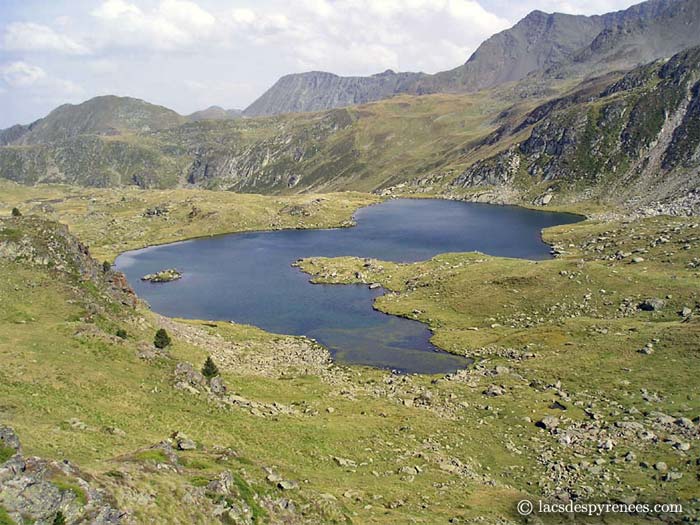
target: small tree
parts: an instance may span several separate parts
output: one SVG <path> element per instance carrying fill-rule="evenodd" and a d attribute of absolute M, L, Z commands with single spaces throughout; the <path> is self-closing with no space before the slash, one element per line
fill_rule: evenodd
<path fill-rule="evenodd" d="M 21 217 L 22 215 L 22 214 L 18 208 L 14 207 L 11 212 L 13 217 Z"/>
<path fill-rule="evenodd" d="M 104 261 L 102 265 L 103 271 L 104 273 L 108 273 L 111 269 L 112 268 L 112 264 L 108 261 Z"/>
<path fill-rule="evenodd" d="M 171 339 L 166 330 L 162 328 L 156 332 L 154 340 L 154 344 L 157 348 L 162 349 L 168 347 L 171 343 Z"/>
<path fill-rule="evenodd" d="M 202 369 L 202 373 L 207 379 L 211 379 L 219 375 L 219 371 L 218 368 L 210 356 L 206 359 Z"/>
<path fill-rule="evenodd" d="M 122 339 L 126 339 L 128 338 L 128 334 L 127 333 L 124 329 L 120 328 L 116 330 L 116 336 Z"/>

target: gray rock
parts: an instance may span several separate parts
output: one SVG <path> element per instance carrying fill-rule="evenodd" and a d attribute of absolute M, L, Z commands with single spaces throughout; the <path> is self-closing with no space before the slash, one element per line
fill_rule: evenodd
<path fill-rule="evenodd" d="M 489 397 L 495 397 L 500 396 L 505 394 L 505 390 L 501 387 L 496 385 L 491 385 L 481 393 Z"/>
<path fill-rule="evenodd" d="M 558 427 L 561 421 L 556 417 L 548 415 L 544 417 L 535 424 L 537 427 L 552 431 Z"/>
<path fill-rule="evenodd" d="M 658 311 L 662 309 L 665 305 L 665 301 L 659 298 L 650 298 L 641 302 L 638 306 L 639 309 L 645 311 Z"/>
<path fill-rule="evenodd" d="M 21 448 L 20 441 L 18 437 L 12 428 L 4 426 L 0 426 L 0 444 L 5 447 L 13 449 L 20 454 Z"/>
<path fill-rule="evenodd" d="M 197 448 L 196 443 L 185 434 L 181 432 L 176 432 L 171 436 L 175 441 L 177 449 L 184 451 L 189 450 L 194 450 Z"/>
<path fill-rule="evenodd" d="M 668 472 L 662 477 L 663 481 L 667 482 L 680 480 L 683 476 L 683 474 L 679 472 L 675 471 L 672 471 Z"/>
<path fill-rule="evenodd" d="M 283 480 L 279 482 L 278 481 L 277 487 L 281 489 L 282 490 L 293 490 L 298 489 L 298 483 L 294 481 L 290 480 Z"/>
<path fill-rule="evenodd" d="M 190 363 L 184 362 L 179 362 L 175 368 L 175 374 L 176 382 L 182 382 L 190 385 L 196 388 L 206 385 L 206 380 L 202 374 L 193 367 Z"/>
<path fill-rule="evenodd" d="M 227 470 L 220 473 L 218 477 L 210 482 L 207 486 L 207 490 L 220 495 L 228 495 L 231 493 L 231 489 L 235 486 L 234 478 L 231 472 Z"/>
<path fill-rule="evenodd" d="M 209 385 L 211 392 L 216 395 L 223 395 L 227 393 L 227 388 L 223 381 L 223 380 L 220 376 L 216 376 L 210 379 Z"/>

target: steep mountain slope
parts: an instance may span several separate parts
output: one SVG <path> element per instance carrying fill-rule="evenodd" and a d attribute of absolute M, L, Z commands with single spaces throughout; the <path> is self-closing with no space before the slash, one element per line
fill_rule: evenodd
<path fill-rule="evenodd" d="M 19 145 L 52 143 L 80 135 L 116 135 L 126 132 L 140 132 L 161 129 L 179 125 L 185 122 L 185 118 L 167 108 L 151 104 L 139 99 L 107 95 L 93 98 L 78 105 L 67 104 L 59 107 L 45 117 L 27 126 L 11 128 L 2 132 L 3 144 L 11 143 Z"/>
<path fill-rule="evenodd" d="M 533 11 L 511 28 L 493 36 L 481 44 L 465 64 L 449 71 L 437 73 L 425 83 L 434 91 L 472 91 L 495 86 L 503 83 L 520 80 L 533 71 L 550 67 L 567 59 L 575 52 L 592 41 L 605 27 L 608 15 L 587 17 L 557 13 L 549 14 L 539 11 Z"/>
<path fill-rule="evenodd" d="M 606 27 L 590 44 L 579 50 L 572 56 L 553 67 L 548 73 L 561 75 L 581 72 L 592 73 L 617 69 L 626 69 L 664 57 L 669 57 L 690 46 L 700 44 L 700 3 L 692 0 L 659 0 L 634 6 L 625 11 L 608 15 Z"/>
<path fill-rule="evenodd" d="M 676 55 L 667 61 L 660 61 L 634 70 L 596 95 L 583 97 L 572 96 L 552 101 L 535 109 L 521 121 L 498 130 L 483 146 L 495 142 L 510 144 L 508 137 L 518 137 L 525 133 L 524 139 L 494 156 L 478 161 L 454 180 L 453 186 L 470 188 L 487 186 L 500 188 L 508 187 L 525 193 L 533 187 L 551 192 L 546 201 L 598 198 L 614 202 L 631 202 L 648 205 L 660 201 L 675 202 L 678 206 L 669 210 L 679 212 L 700 211 L 700 62 L 700 48 L 693 48 Z"/>
<path fill-rule="evenodd" d="M 418 80 L 429 76 L 421 73 L 396 73 L 388 69 L 386 72 L 366 77 L 341 77 L 331 73 L 315 71 L 306 73 L 287 75 L 281 78 L 259 98 L 243 111 L 243 115 L 251 117 L 287 113 L 316 111 L 365 103 L 388 98 L 399 93 L 418 93 Z"/>
<path fill-rule="evenodd" d="M 700 7 L 696 0 L 649 0 L 626 10 L 591 17 L 533 11 L 514 26 L 489 38 L 475 51 L 466 63 L 454 69 L 430 75 L 419 73 L 385 73 L 368 77 L 339 77 L 330 73 L 312 72 L 285 76 L 243 112 L 248 116 L 271 115 L 290 112 L 313 111 L 368 102 L 400 94 L 450 93 L 476 91 L 523 79 L 529 74 L 539 70 L 549 70 L 547 78 L 596 73 L 628 68 L 656 59 L 670 56 L 690 46 L 700 44 Z"/>

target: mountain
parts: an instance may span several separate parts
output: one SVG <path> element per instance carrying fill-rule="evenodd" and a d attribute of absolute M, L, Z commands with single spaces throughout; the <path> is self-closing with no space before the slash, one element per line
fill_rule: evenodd
<path fill-rule="evenodd" d="M 282 78 L 243 112 L 246 117 L 327 109 L 364 103 L 402 94 L 455 93 L 476 91 L 523 79 L 534 71 L 549 71 L 549 78 L 588 74 L 629 68 L 655 59 L 670 56 L 688 47 L 700 44 L 700 13 L 698 0 L 649 0 L 624 10 L 596 16 L 581 16 L 533 11 L 511 28 L 494 35 L 479 46 L 465 64 L 451 70 L 433 74 L 388 72 L 368 77 L 340 77 L 330 73 L 314 72 L 289 75 Z"/>
<path fill-rule="evenodd" d="M 60 106 L 45 117 L 27 126 L 16 126 L 0 133 L 0 143 L 20 145 L 52 143 L 81 135 L 100 135 L 104 136 L 117 135 L 126 132 L 146 132 L 180 125 L 185 122 L 185 118 L 170 109 L 133 98 L 108 95 L 94 98 L 77 105 L 67 104 Z"/>
<path fill-rule="evenodd" d="M 552 67 L 548 74 L 563 76 L 584 72 L 590 74 L 617 69 L 623 70 L 664 57 L 669 57 L 688 47 L 700 44 L 700 3 L 693 0 L 654 0 L 631 7 L 625 11 L 606 15 L 605 28 L 588 44 L 566 59 Z"/>
<path fill-rule="evenodd" d="M 287 75 L 281 78 L 259 98 L 243 111 L 243 115 L 250 117 L 287 113 L 316 111 L 365 103 L 388 98 L 399 93 L 416 93 L 417 81 L 429 76 L 421 73 L 396 73 L 390 69 L 385 72 L 367 77 L 342 77 L 331 73 L 316 71 L 298 74 Z"/>
<path fill-rule="evenodd" d="M 205 109 L 195 112 L 186 117 L 188 122 L 198 122 L 204 120 L 225 120 L 239 118 L 242 114 L 242 110 L 236 109 L 225 110 L 225 109 L 219 106 L 211 106 Z"/>
<path fill-rule="evenodd" d="M 500 90 L 458 95 L 402 96 L 360 107 L 255 119 L 207 120 L 159 130 L 106 137 L 98 135 L 81 135 L 50 144 L 13 145 L 0 148 L 0 176 L 24 183 L 63 182 L 92 186 L 137 185 L 143 188 L 189 186 L 241 192 L 277 194 L 342 190 L 424 192 L 505 202 L 537 202 L 547 192 L 557 203 L 594 198 L 615 202 L 676 203 L 674 210 L 692 209 L 700 199 L 700 56 L 700 48 L 688 49 L 671 58 L 640 66 L 625 74 L 613 73 L 586 81 L 553 97 L 529 98 L 515 103 Z"/>

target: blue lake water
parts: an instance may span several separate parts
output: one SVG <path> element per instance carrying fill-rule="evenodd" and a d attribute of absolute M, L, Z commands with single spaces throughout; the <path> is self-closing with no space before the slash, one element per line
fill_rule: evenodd
<path fill-rule="evenodd" d="M 424 260 L 441 253 L 478 251 L 493 255 L 533 259 L 548 259 L 550 248 L 541 241 L 541 229 L 551 226 L 576 222 L 582 219 L 576 215 L 534 211 L 523 208 L 431 199 L 397 199 L 361 209 L 355 214 L 356 228 L 316 230 L 293 230 L 232 234 L 191 240 L 124 253 L 116 259 L 116 268 L 125 273 L 138 295 L 148 301 L 153 310 L 171 317 L 232 321 L 255 325 L 272 332 L 312 337 L 328 348 L 337 362 L 367 365 L 414 373 L 448 373 L 468 365 L 467 359 L 440 351 L 430 343 L 431 332 L 422 323 L 381 313 L 372 308 L 373 299 L 384 292 L 380 289 L 371 290 L 365 285 L 312 285 L 307 274 L 291 266 L 299 258 L 319 256 L 354 256 L 401 262 Z M 158 284 L 140 281 L 141 275 L 172 267 L 184 272 L 182 280 Z"/>

